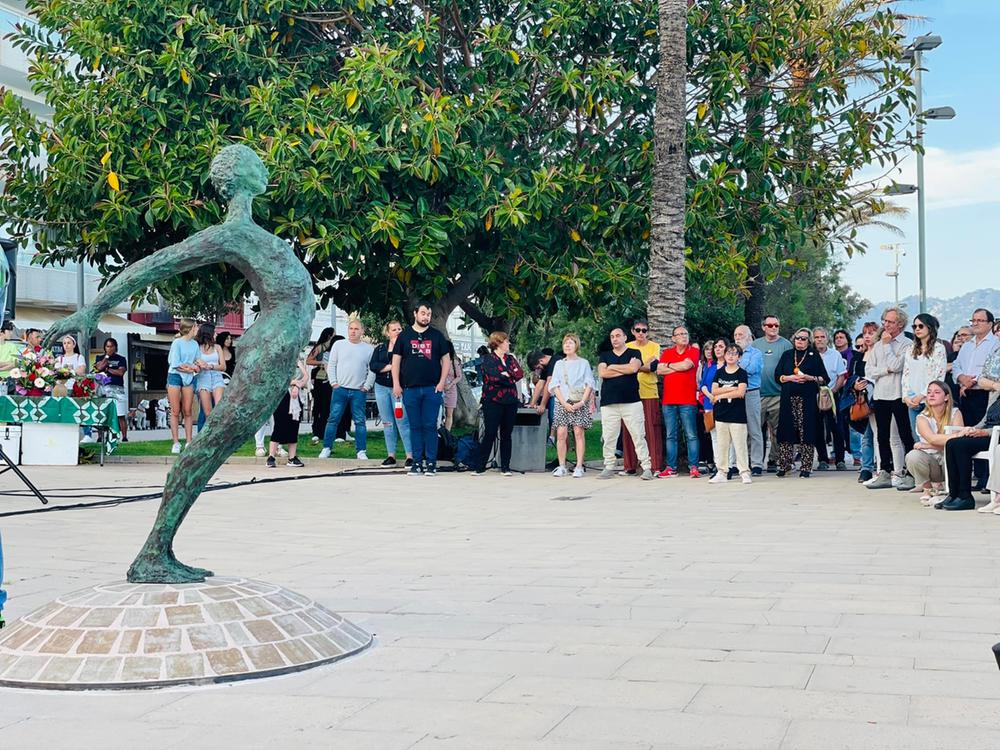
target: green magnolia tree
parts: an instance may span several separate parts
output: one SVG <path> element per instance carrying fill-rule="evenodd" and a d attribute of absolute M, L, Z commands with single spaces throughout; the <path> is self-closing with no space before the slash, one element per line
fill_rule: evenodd
<path fill-rule="evenodd" d="M 439 321 L 458 306 L 485 327 L 560 307 L 590 309 L 629 291 L 645 246 L 655 46 L 655 2 L 540 0 L 511 4 L 485 1 L 345 0 L 219 0 L 195 5 L 179 0 L 28 0 L 39 26 L 21 28 L 14 41 L 31 56 L 30 84 L 54 111 L 51 122 L 35 118 L 10 92 L 3 98 L 0 123 L 5 135 L 0 162 L 7 183 L 0 208 L 18 238 L 37 241 L 42 263 L 87 259 L 108 274 L 220 219 L 223 208 L 207 183 L 211 156 L 230 141 L 245 142 L 263 155 L 273 182 L 256 210 L 260 224 L 288 240 L 313 274 L 320 296 L 345 308 L 390 315 L 417 298 L 432 298 Z M 175 300 L 234 300 L 245 291 L 241 281 L 222 267 L 159 290 Z"/>
<path fill-rule="evenodd" d="M 800 269 L 814 254 L 809 247 L 826 247 L 832 238 L 851 251 L 863 249 L 854 230 L 839 232 L 843 217 L 858 206 L 857 174 L 874 162 L 889 168 L 910 149 L 914 102 L 909 65 L 901 61 L 903 34 L 897 0 L 694 0 L 689 9 L 688 150 L 690 165 L 686 238 L 692 251 L 688 265 L 712 290 L 738 289 L 745 299 L 743 319 L 755 326 L 763 314 L 768 282 Z M 882 201 L 871 193 L 864 198 L 868 211 L 879 212 Z"/>

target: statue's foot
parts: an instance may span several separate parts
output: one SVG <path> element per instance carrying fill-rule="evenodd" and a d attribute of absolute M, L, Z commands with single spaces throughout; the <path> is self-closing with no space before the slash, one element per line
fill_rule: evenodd
<path fill-rule="evenodd" d="M 186 583 L 203 582 L 206 578 L 214 575 L 212 571 L 205 569 L 186 565 L 169 556 L 162 556 L 153 559 L 140 555 L 128 570 L 127 580 L 132 583 Z"/>

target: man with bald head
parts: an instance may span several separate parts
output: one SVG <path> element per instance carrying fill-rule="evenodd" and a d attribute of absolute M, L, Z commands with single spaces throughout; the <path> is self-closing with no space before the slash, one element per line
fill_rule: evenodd
<path fill-rule="evenodd" d="M 748 381 L 745 399 L 751 469 L 752 476 L 762 476 L 764 469 L 764 446 L 761 413 L 761 378 L 764 365 L 762 352 L 752 346 L 752 332 L 748 325 L 740 325 L 734 331 L 733 340 L 744 350 L 738 365 L 747 372 Z M 731 468 L 736 456 L 732 455 L 728 461 Z"/>

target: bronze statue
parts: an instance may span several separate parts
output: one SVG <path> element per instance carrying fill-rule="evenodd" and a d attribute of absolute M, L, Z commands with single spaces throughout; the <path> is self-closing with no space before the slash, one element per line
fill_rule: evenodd
<path fill-rule="evenodd" d="M 220 196 L 230 202 L 225 222 L 192 235 L 189 239 L 158 251 L 131 266 L 114 279 L 90 305 L 57 323 L 48 334 L 49 343 L 67 332 L 83 331 L 88 338 L 102 316 L 126 299 L 177 273 L 222 262 L 237 268 L 246 278 L 259 299 L 261 313 L 240 340 L 240 354 L 230 383 L 219 405 L 209 414 L 204 427 L 174 464 L 166 479 L 163 497 L 153 529 L 128 572 L 130 583 L 181 583 L 203 581 L 212 572 L 183 564 L 175 558 L 172 546 L 177 530 L 208 481 L 227 458 L 254 433 L 276 407 L 289 383 L 289 375 L 309 338 L 315 310 L 315 299 L 309 274 L 287 243 L 253 223 L 252 199 L 266 191 L 268 174 L 259 157 L 247 146 L 235 145 L 224 148 L 211 163 L 211 179 Z"/>

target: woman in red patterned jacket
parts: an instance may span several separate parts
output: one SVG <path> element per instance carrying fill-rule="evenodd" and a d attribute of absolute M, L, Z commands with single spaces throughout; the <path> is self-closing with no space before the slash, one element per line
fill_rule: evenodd
<path fill-rule="evenodd" d="M 512 433 L 520 400 L 517 383 L 524 375 L 522 368 L 510 352 L 510 340 L 505 332 L 492 332 L 488 344 L 490 352 L 483 356 L 482 368 L 483 384 L 481 399 L 484 417 L 484 437 L 480 449 L 480 464 L 474 475 L 485 474 L 485 466 L 491 455 L 499 432 L 500 469 L 503 476 L 511 476 L 510 465 L 512 449 Z"/>

